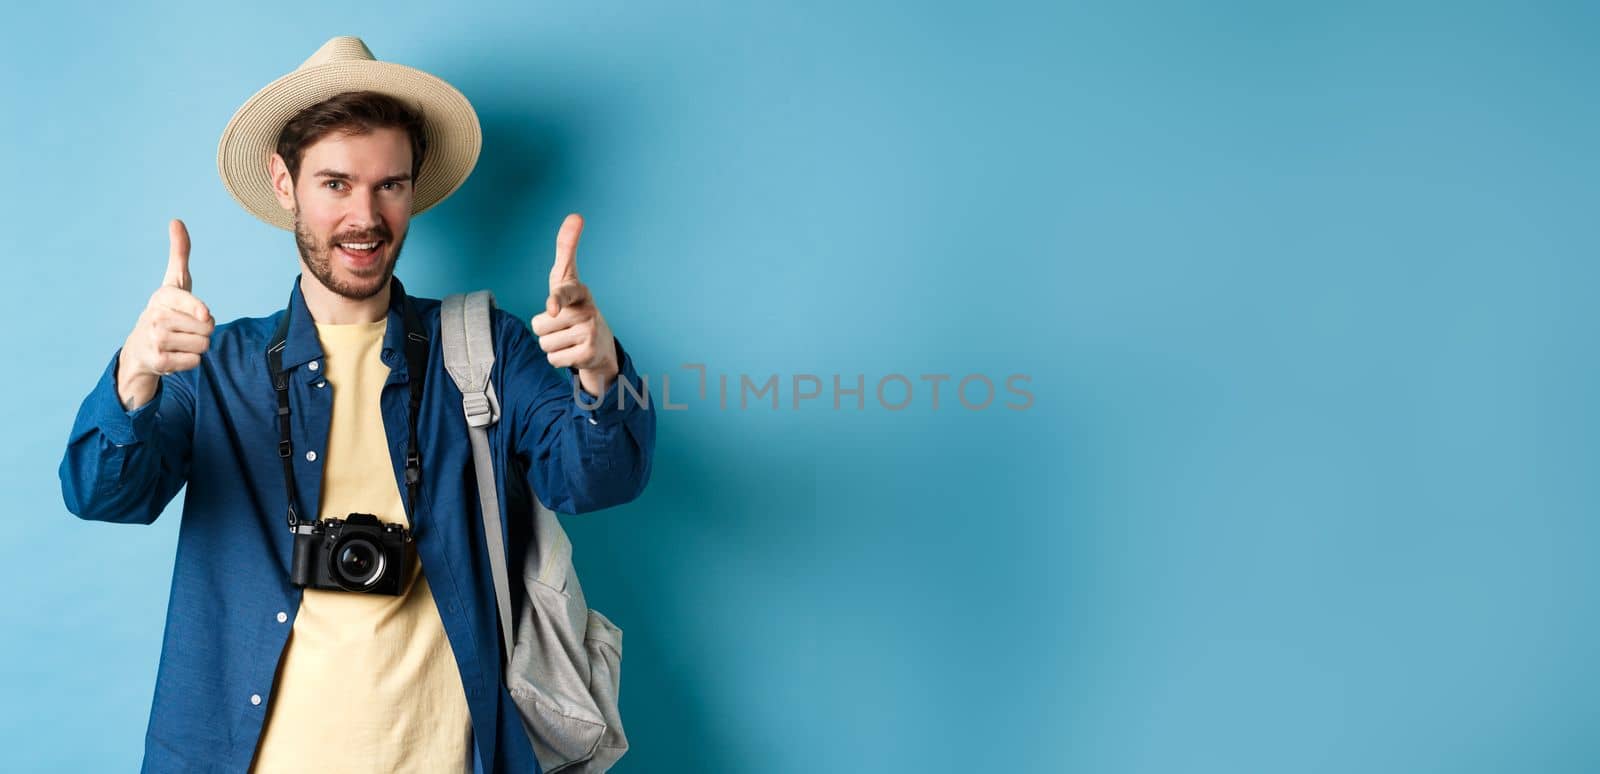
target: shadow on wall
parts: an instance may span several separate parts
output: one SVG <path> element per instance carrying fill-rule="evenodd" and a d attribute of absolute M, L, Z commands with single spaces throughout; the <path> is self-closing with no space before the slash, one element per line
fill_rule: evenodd
<path fill-rule="evenodd" d="M 555 199 L 552 181 L 568 177 L 562 167 L 565 142 L 558 118 L 541 114 L 535 105 L 513 111 L 479 107 L 479 117 L 483 132 L 483 148 L 470 180 L 452 196 L 451 207 L 438 213 L 434 227 L 449 246 L 448 260 L 457 279 L 450 286 L 479 288 L 488 280 L 519 276 L 522 261 L 553 261 L 555 234 L 566 211 Z M 521 316 L 523 311 L 544 308 L 543 282 L 531 287 L 493 287 L 498 305 Z M 509 223 L 525 222 L 537 214 L 561 211 L 549 228 L 548 249 L 532 249 L 520 239 L 527 229 L 505 227 Z M 582 266 L 581 243 L 578 263 Z"/>
<path fill-rule="evenodd" d="M 774 520 L 812 525 L 815 503 L 814 471 L 800 458 L 774 465 L 756 438 L 713 439 L 711 430 L 696 429 L 692 412 L 663 412 L 658 418 L 658 442 L 651 482 L 639 500 L 621 508 L 562 519 L 574 544 L 574 561 L 590 601 L 624 630 L 620 705 L 631 749 L 618 764 L 616 772 L 674 771 L 718 773 L 750 770 L 750 754 L 771 744 L 768 740 L 734 737 L 742 723 L 735 705 L 752 695 L 779 697 L 795 677 L 782 674 L 780 665 L 764 669 L 772 686 L 729 686 L 730 674 L 747 674 L 752 662 L 771 650 L 770 634 L 740 629 L 741 610 L 708 609 L 708 604 L 727 604 L 727 590 L 705 590 L 696 585 L 720 574 L 694 572 L 687 564 L 704 558 L 707 547 L 742 555 L 736 562 L 756 562 L 771 547 L 762 543 Z M 741 652 L 741 663 L 734 669 L 720 660 L 732 649 Z M 812 543 L 792 546 L 802 556 L 815 555 Z M 808 653 L 814 643 L 790 642 L 785 646 Z M 754 586 L 768 586 L 778 581 L 771 577 L 750 579 Z"/>

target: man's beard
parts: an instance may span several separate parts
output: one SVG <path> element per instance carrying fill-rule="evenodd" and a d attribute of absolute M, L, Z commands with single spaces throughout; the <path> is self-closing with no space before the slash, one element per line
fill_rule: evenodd
<path fill-rule="evenodd" d="M 302 225 L 297 206 L 294 217 L 294 227 L 296 243 L 303 263 L 325 288 L 340 296 L 358 301 L 372 297 L 388 287 L 403 246 L 404 237 L 397 243 L 392 241 L 392 235 L 387 228 L 381 226 L 365 234 L 348 238 L 336 235 L 327 245 L 318 245 L 316 238 Z M 393 256 L 383 267 L 380 275 L 361 278 L 370 281 L 357 284 L 341 280 L 334 275 L 333 254 L 335 243 L 347 241 L 371 241 L 372 236 L 385 242 L 380 248 L 387 250 L 393 244 Z"/>

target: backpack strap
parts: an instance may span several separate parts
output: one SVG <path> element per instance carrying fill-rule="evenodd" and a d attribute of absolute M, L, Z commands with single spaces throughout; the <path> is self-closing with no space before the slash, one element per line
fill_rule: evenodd
<path fill-rule="evenodd" d="M 492 292 L 485 289 L 466 294 L 452 294 L 443 299 L 440 322 L 441 344 L 446 369 L 463 395 L 463 407 L 470 437 L 489 558 L 494 582 L 503 638 L 505 659 L 509 661 L 513 650 L 513 629 L 505 546 L 494 473 L 486 429 L 500 418 L 500 407 L 490 376 L 495 358 L 492 339 L 491 312 L 495 304 Z"/>

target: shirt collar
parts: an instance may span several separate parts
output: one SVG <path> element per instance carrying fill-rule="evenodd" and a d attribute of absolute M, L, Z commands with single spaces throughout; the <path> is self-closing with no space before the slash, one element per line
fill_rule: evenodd
<path fill-rule="evenodd" d="M 320 361 L 324 354 L 313 318 L 306 304 L 301 287 L 302 275 L 297 275 L 293 282 L 288 309 L 289 321 L 282 358 L 282 366 L 286 372 L 312 361 Z M 403 303 L 406 293 L 398 277 L 392 277 L 388 310 L 381 357 L 383 362 L 397 375 L 405 376 L 408 370 L 405 355 L 405 329 L 403 311 Z"/>

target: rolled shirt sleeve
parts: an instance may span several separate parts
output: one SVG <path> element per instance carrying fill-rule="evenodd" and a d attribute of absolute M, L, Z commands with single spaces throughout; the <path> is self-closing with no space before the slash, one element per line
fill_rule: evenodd
<path fill-rule="evenodd" d="M 79 408 L 59 470 L 64 501 L 69 511 L 85 519 L 126 523 L 152 523 L 186 481 L 192 424 L 192 391 L 186 383 L 196 375 L 195 369 L 162 377 L 152 398 L 132 411 L 124 408 L 117 390 L 117 373 L 121 351 L 120 346 Z"/>
<path fill-rule="evenodd" d="M 615 337 L 620 370 L 599 400 L 578 387 L 576 369 L 552 367 L 532 332 L 515 315 L 496 309 L 499 322 L 497 333 L 505 343 L 502 400 L 507 405 L 504 414 L 512 419 L 513 449 L 528 461 L 528 481 L 542 502 L 557 513 L 584 513 L 629 502 L 642 494 L 651 473 L 655 431 L 655 410 L 648 388 L 620 339 Z"/>

